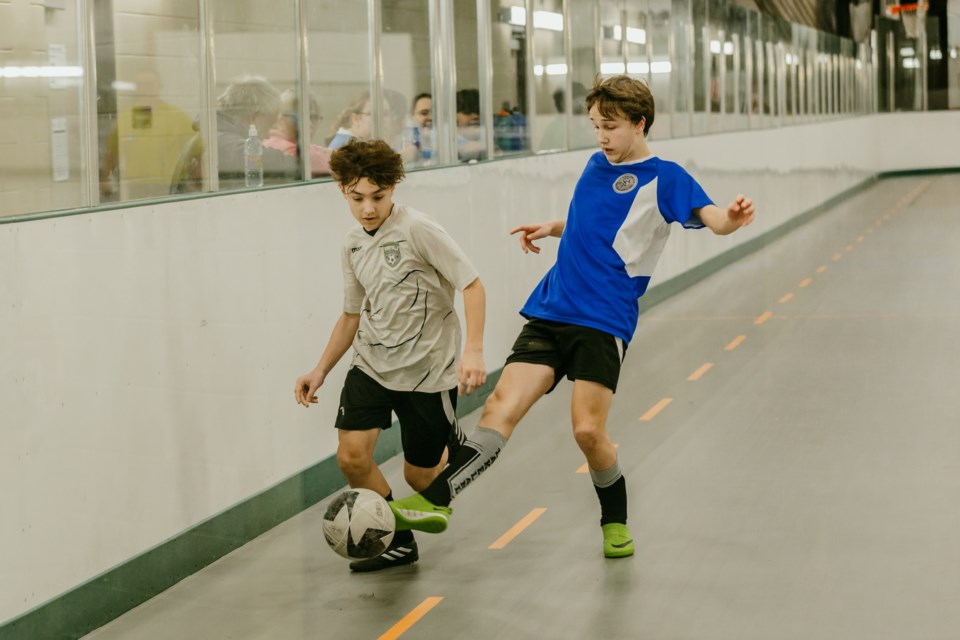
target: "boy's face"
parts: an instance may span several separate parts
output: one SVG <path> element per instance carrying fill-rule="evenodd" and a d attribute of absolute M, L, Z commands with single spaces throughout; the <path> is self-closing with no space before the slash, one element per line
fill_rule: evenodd
<path fill-rule="evenodd" d="M 611 118 L 607 118 L 600 114 L 598 104 L 593 104 L 590 110 L 590 118 L 593 123 L 599 144 L 603 152 L 609 161 L 613 163 L 620 163 L 639 159 L 648 153 L 644 136 L 645 118 L 635 125 L 629 119 L 621 115 L 615 115 Z"/>
<path fill-rule="evenodd" d="M 364 230 L 369 232 L 379 229 L 389 216 L 393 206 L 392 196 L 395 189 L 395 185 L 385 188 L 380 187 L 365 177 L 349 187 L 341 186 L 341 190 L 355 219 L 360 223 Z"/>
<path fill-rule="evenodd" d="M 432 126 L 432 98 L 427 97 L 423 97 L 416 101 L 413 112 L 413 115 L 420 127 L 429 128 Z"/>

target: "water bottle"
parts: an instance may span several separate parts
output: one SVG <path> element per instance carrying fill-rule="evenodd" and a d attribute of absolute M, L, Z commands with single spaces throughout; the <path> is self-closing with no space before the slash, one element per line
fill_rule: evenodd
<path fill-rule="evenodd" d="M 432 128 L 425 128 L 420 131 L 420 143 L 421 159 L 428 164 L 432 157 Z"/>
<path fill-rule="evenodd" d="M 244 143 L 244 155 L 245 187 L 259 187 L 263 185 L 263 146 L 258 134 L 255 124 L 250 124 L 247 137 Z"/>

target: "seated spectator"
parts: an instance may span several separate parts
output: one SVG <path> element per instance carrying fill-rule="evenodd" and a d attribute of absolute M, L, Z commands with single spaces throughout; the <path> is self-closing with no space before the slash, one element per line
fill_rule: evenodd
<path fill-rule="evenodd" d="M 254 126 L 261 139 L 265 137 L 279 117 L 281 100 L 279 92 L 265 79 L 254 76 L 244 76 L 229 85 L 218 99 L 217 124 L 217 141 L 219 184 L 220 190 L 244 188 L 244 145 L 250 126 Z M 182 152 L 171 183 L 171 193 L 183 193 L 203 190 L 203 162 L 204 142 L 198 131 Z M 295 181 L 299 176 L 298 160 L 272 148 L 264 148 L 262 158 L 264 182 L 277 184 Z"/>
<path fill-rule="evenodd" d="M 432 110 L 432 95 L 429 93 L 421 93 L 414 98 L 412 108 L 412 120 L 422 129 L 428 129 L 432 128 L 433 119 Z"/>
<path fill-rule="evenodd" d="M 163 99 L 160 77 L 154 69 L 144 69 L 135 74 L 132 95 L 120 95 L 119 99 L 128 106 L 120 110 L 116 121 L 109 134 L 100 167 L 100 191 L 103 201 L 114 200 L 118 190 L 120 199 L 125 200 L 163 196 L 169 193 L 170 179 L 181 150 L 195 133 L 191 118 L 187 113 Z"/>
<path fill-rule="evenodd" d="M 276 149 L 288 156 L 298 158 L 299 124 L 299 100 L 295 91 L 287 90 L 281 96 L 281 113 L 276 123 L 270 131 L 270 137 L 264 141 L 264 146 L 269 148 Z M 330 175 L 329 164 L 330 151 L 317 144 L 310 144 L 310 160 L 311 172 L 313 176 Z M 310 96 L 310 122 L 308 140 L 312 140 L 316 132 L 319 123 L 322 119 L 319 112 L 319 106 L 315 98 Z"/>
<path fill-rule="evenodd" d="M 456 94 L 457 112 L 456 116 L 458 133 L 457 140 L 458 158 L 465 162 L 485 159 L 486 151 L 486 144 L 485 135 L 480 123 L 480 104 L 479 91 L 475 89 L 461 89 Z"/>
<path fill-rule="evenodd" d="M 327 146 L 330 151 L 337 149 L 354 139 L 365 140 L 370 138 L 372 134 L 373 124 L 371 108 L 371 102 L 369 92 L 363 92 L 356 97 L 345 109 L 341 111 L 337 118 L 328 141 Z"/>
<path fill-rule="evenodd" d="M 591 121 L 585 111 L 584 100 L 588 90 L 582 83 L 575 81 L 572 83 L 573 99 L 572 111 L 574 118 L 571 124 L 570 139 L 567 139 L 565 112 L 565 91 L 561 89 L 554 90 L 553 97 L 558 116 L 548 124 L 541 139 L 540 150 L 594 148 L 597 144 L 596 134 Z"/>
<path fill-rule="evenodd" d="M 428 164 L 432 158 L 432 96 L 428 93 L 421 93 L 414 98 L 404 137 L 411 144 L 415 150 L 414 162 L 421 164 Z"/>

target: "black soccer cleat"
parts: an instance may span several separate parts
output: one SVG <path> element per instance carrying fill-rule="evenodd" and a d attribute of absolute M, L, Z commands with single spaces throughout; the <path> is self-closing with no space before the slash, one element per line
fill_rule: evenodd
<path fill-rule="evenodd" d="M 369 559 L 351 562 L 348 567 L 355 572 L 370 572 L 415 563 L 419 558 L 418 549 L 416 541 L 412 539 L 401 543 L 393 542 L 383 554 Z"/>

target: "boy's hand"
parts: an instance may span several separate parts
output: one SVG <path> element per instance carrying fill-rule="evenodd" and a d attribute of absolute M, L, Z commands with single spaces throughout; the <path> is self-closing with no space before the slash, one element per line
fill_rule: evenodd
<path fill-rule="evenodd" d="M 728 219 L 739 227 L 745 227 L 753 221 L 755 213 L 753 201 L 741 194 L 739 194 L 735 200 L 730 204 L 727 210 Z"/>
<path fill-rule="evenodd" d="M 458 395 L 470 395 L 474 389 L 485 383 L 487 374 L 483 360 L 482 352 L 478 350 L 465 350 L 457 368 L 458 377 L 460 382 L 458 390 Z"/>
<path fill-rule="evenodd" d="M 323 383 L 325 376 L 322 372 L 315 370 L 298 378 L 295 384 L 295 398 L 297 403 L 307 407 L 312 403 L 318 403 L 316 392 Z"/>
<path fill-rule="evenodd" d="M 539 223 L 519 226 L 510 231 L 510 235 L 520 232 L 521 234 L 519 239 L 521 248 L 525 253 L 532 251 L 536 254 L 540 254 L 540 248 L 531 242 L 551 235 L 552 227 L 552 223 Z"/>

